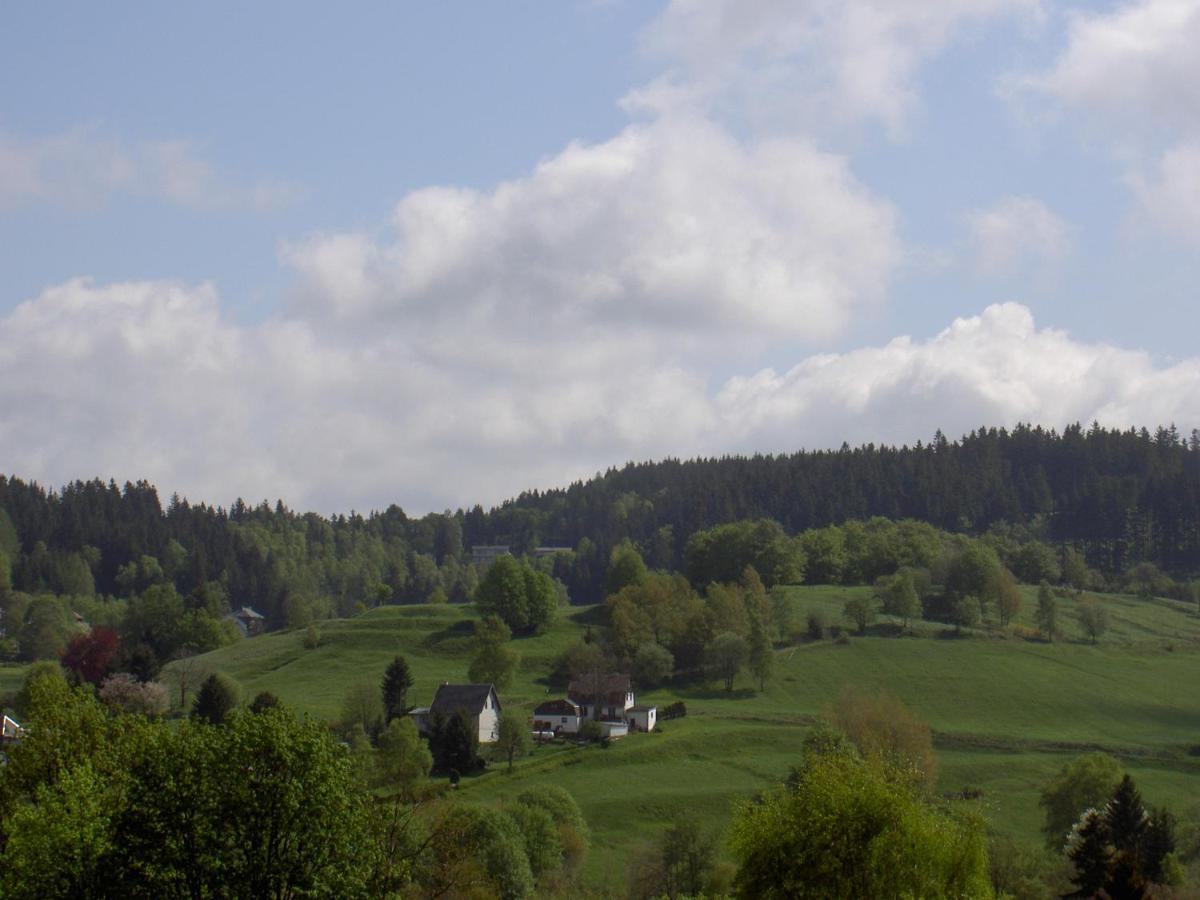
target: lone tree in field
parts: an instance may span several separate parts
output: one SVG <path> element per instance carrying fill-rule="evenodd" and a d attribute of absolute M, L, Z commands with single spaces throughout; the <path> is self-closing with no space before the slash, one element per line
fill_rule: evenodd
<path fill-rule="evenodd" d="M 882 578 L 877 584 L 876 593 L 880 601 L 883 612 L 900 620 L 902 626 L 906 631 L 910 626 L 911 619 L 919 615 L 921 611 L 920 603 L 912 577 L 908 572 L 902 572 L 889 577 Z"/>
<path fill-rule="evenodd" d="M 843 614 L 846 619 L 854 623 L 859 634 L 865 633 L 868 625 L 874 618 L 874 610 L 870 602 L 866 598 L 856 597 L 846 601 L 843 610 Z"/>
<path fill-rule="evenodd" d="M 748 658 L 750 671 L 758 681 L 760 693 L 765 689 L 765 680 L 772 674 L 774 667 L 774 653 L 770 638 L 760 616 L 756 615 L 750 615 L 750 630 L 748 646 Z"/>
<path fill-rule="evenodd" d="M 1038 590 L 1038 604 L 1035 616 L 1037 625 L 1044 638 L 1052 643 L 1058 634 L 1058 614 L 1057 603 L 1049 584 L 1044 579 L 1040 584 Z"/>
<path fill-rule="evenodd" d="M 506 761 L 508 770 L 512 771 L 514 758 L 526 755 L 529 751 L 529 733 L 524 723 L 514 715 L 509 715 L 501 718 L 494 750 L 498 757 Z"/>
<path fill-rule="evenodd" d="M 1078 602 L 1077 615 L 1080 626 L 1094 644 L 1106 633 L 1109 627 L 1109 615 L 1108 610 L 1093 598 L 1084 598 Z"/>
<path fill-rule="evenodd" d="M 404 657 L 397 655 L 385 670 L 381 686 L 384 711 L 384 724 L 390 723 L 394 719 L 404 716 L 407 711 L 407 691 L 414 685 L 410 668 Z"/>

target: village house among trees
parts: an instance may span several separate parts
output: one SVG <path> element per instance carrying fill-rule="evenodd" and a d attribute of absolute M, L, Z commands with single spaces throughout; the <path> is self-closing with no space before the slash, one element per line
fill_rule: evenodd
<path fill-rule="evenodd" d="M 436 715 L 448 719 L 462 710 L 477 732 L 479 743 L 494 743 L 499 737 L 499 724 L 502 708 L 494 686 L 490 684 L 451 684 L 446 682 L 439 686 L 429 707 L 411 709 L 409 715 L 422 733 L 428 734 L 430 729 L 430 718 Z"/>
<path fill-rule="evenodd" d="M 534 709 L 533 731 L 538 737 L 545 737 L 578 733 L 585 721 L 592 720 L 598 723 L 604 735 L 611 738 L 621 737 L 630 732 L 648 732 L 654 729 L 657 719 L 657 707 L 636 705 L 629 674 L 605 673 L 576 678 L 569 683 L 567 698 L 546 701 Z"/>

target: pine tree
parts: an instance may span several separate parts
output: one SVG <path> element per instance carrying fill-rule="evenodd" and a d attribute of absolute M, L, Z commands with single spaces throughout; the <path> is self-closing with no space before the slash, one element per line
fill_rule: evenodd
<path fill-rule="evenodd" d="M 1094 896 L 1102 890 L 1107 882 L 1111 853 L 1108 831 L 1104 815 L 1094 809 L 1089 809 L 1081 817 L 1068 840 L 1067 856 L 1076 869 L 1071 881 L 1078 887 L 1080 896 Z"/>
<path fill-rule="evenodd" d="M 404 716 L 407 711 L 407 691 L 413 686 L 413 680 L 408 663 L 402 656 L 396 656 L 386 669 L 381 686 L 383 699 L 385 725 L 394 719 Z"/>

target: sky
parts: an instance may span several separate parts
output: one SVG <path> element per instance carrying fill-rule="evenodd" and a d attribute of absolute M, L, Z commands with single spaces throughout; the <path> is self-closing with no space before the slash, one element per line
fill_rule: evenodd
<path fill-rule="evenodd" d="M 17 4 L 0 30 L 0 470 L 53 487 L 77 479 L 152 480 L 162 492 L 216 504 L 273 499 L 327 514 L 400 505 L 411 514 L 500 502 L 524 490 L 559 487 L 628 461 L 927 441 L 932 435 L 1020 423 L 1200 428 L 1200 53 L 1200 0 L 1074 3 L 1038 0 L 622 0 L 330 4 L 265 1 L 253 4 Z"/>

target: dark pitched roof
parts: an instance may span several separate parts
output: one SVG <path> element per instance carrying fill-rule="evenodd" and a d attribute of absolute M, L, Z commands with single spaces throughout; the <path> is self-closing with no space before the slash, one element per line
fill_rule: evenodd
<path fill-rule="evenodd" d="M 606 696 L 623 695 L 632 691 L 630 676 L 626 674 L 614 673 L 607 673 L 594 680 L 587 676 L 571 681 L 568 688 L 568 695 L 573 698 L 578 697 L 591 698 L 598 693 Z"/>
<path fill-rule="evenodd" d="M 453 715 L 460 708 L 465 709 L 469 714 L 478 715 L 483 709 L 486 699 L 493 691 L 492 684 L 465 684 L 455 685 L 444 683 L 438 688 L 430 707 L 431 713 L 439 713 L 445 715 Z M 495 709 L 500 710 L 500 703 L 497 695 Z"/>
<path fill-rule="evenodd" d="M 578 716 L 580 712 L 578 705 L 571 701 L 566 699 L 556 699 L 544 702 L 536 707 L 533 712 L 534 716 L 544 715 L 557 716 Z"/>

